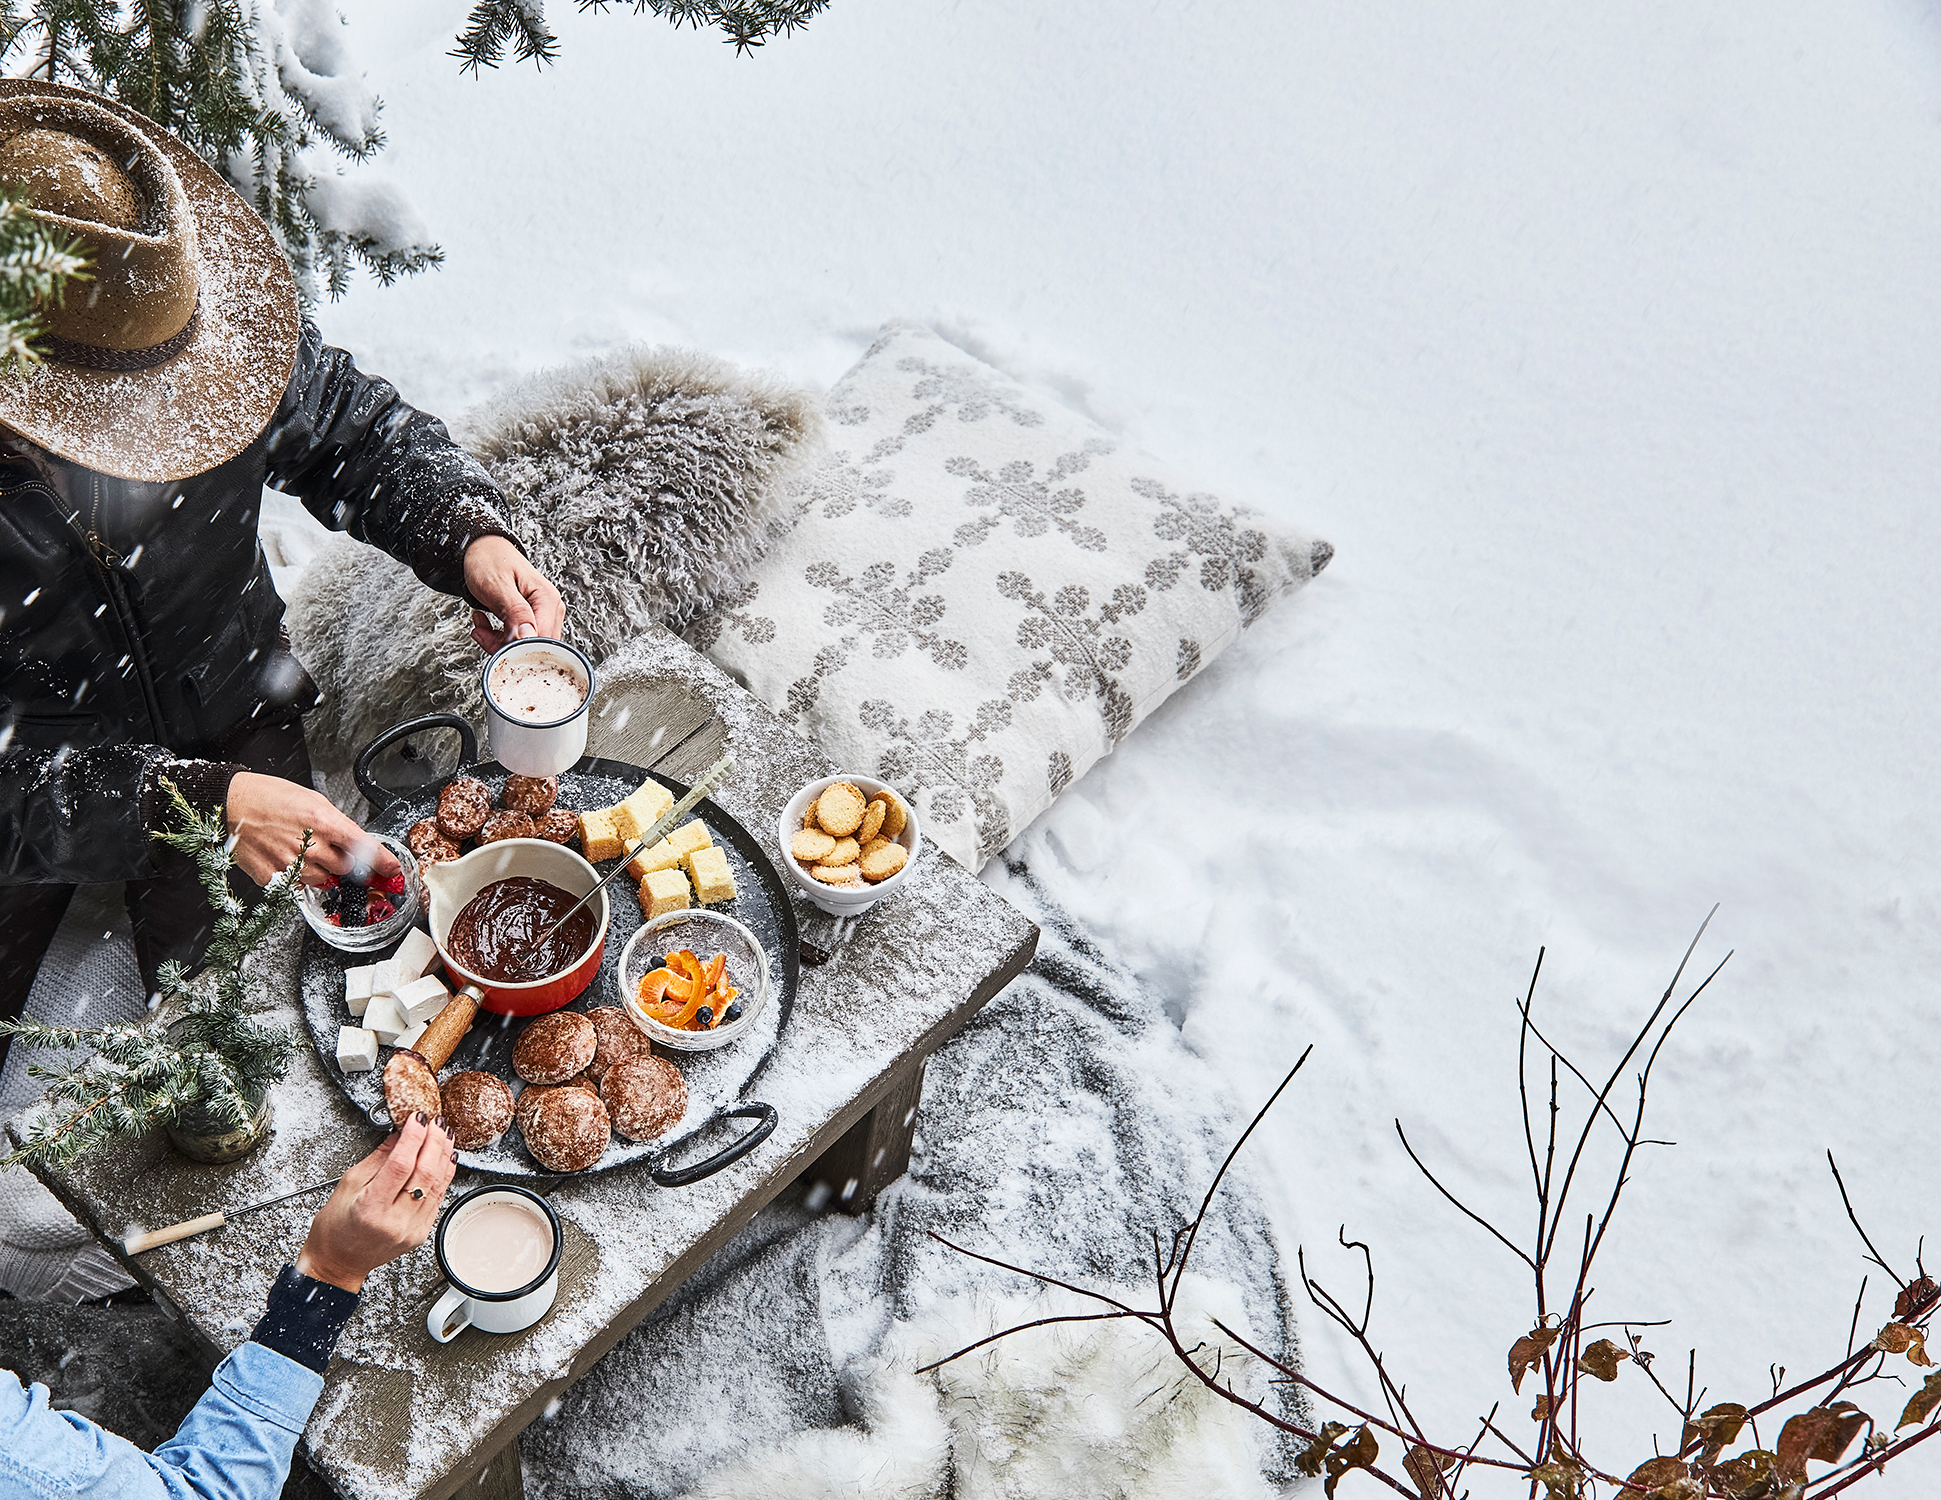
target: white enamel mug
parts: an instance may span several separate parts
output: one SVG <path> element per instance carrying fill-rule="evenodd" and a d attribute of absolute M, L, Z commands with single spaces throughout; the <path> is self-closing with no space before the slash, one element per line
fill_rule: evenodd
<path fill-rule="evenodd" d="M 494 758 L 510 772 L 531 777 L 556 776 L 574 766 L 585 753 L 589 711 L 596 678 L 589 657 L 564 641 L 543 637 L 526 637 L 508 643 L 486 661 L 481 673 L 489 741 Z M 548 657 L 584 680 L 586 691 L 577 708 L 564 717 L 548 722 L 535 722 L 515 716 L 496 699 L 492 688 L 493 673 L 500 663 L 524 656 Z"/>
<path fill-rule="evenodd" d="M 557 1293 L 559 1264 L 563 1248 L 563 1231 L 557 1215 L 542 1197 L 523 1188 L 509 1185 L 489 1185 L 474 1189 L 455 1201 L 440 1218 L 434 1241 L 436 1259 L 449 1284 L 427 1315 L 427 1331 L 436 1342 L 447 1343 L 467 1326 L 487 1332 L 504 1334 L 522 1331 L 539 1321 L 552 1306 Z M 541 1273 L 524 1285 L 502 1293 L 474 1289 L 453 1272 L 447 1258 L 446 1242 L 448 1230 L 468 1206 L 505 1198 L 521 1200 L 550 1226 L 552 1241 L 551 1252 Z"/>

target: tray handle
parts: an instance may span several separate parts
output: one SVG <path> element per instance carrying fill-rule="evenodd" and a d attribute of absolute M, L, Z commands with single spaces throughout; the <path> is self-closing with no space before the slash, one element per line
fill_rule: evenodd
<path fill-rule="evenodd" d="M 402 722 L 382 732 L 361 750 L 354 761 L 353 774 L 357 787 L 374 809 L 382 811 L 405 799 L 376 783 L 369 774 L 370 765 L 376 756 L 391 745 L 412 734 L 435 728 L 457 729 L 461 737 L 461 767 L 477 763 L 478 745 L 476 733 L 468 722 L 456 715 L 448 713 L 434 713 Z"/>
<path fill-rule="evenodd" d="M 667 1187 L 686 1186 L 706 1178 L 745 1156 L 770 1135 L 777 1127 L 779 1116 L 774 1106 L 756 1100 L 721 1112 L 714 1119 L 754 1119 L 759 1122 L 751 1130 L 716 1154 L 686 1167 L 655 1167 L 651 1174 L 657 1184 Z"/>

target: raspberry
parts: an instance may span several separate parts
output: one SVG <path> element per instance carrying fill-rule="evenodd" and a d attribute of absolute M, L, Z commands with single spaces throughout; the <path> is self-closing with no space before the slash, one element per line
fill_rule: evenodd
<path fill-rule="evenodd" d="M 337 888 L 340 884 L 340 878 L 334 874 L 327 874 L 323 883 L 325 888 Z"/>
<path fill-rule="evenodd" d="M 404 877 L 401 869 L 397 874 L 372 883 L 372 889 L 394 896 L 404 894 Z"/>
<path fill-rule="evenodd" d="M 380 923 L 393 915 L 396 909 L 384 895 L 374 892 L 369 895 L 366 911 L 366 925 Z"/>
<path fill-rule="evenodd" d="M 326 920 L 332 925 L 338 927 L 342 927 L 342 918 L 337 914 L 333 912 L 326 914 Z"/>

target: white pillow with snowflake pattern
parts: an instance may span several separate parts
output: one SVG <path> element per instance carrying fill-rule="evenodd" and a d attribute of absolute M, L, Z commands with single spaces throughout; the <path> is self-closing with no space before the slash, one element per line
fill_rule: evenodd
<path fill-rule="evenodd" d="M 736 598 L 692 624 L 688 637 L 845 768 L 889 781 L 915 801 L 927 835 L 975 871 L 1275 601 L 1306 583 L 1333 555 L 1330 545 L 1287 533 L 1259 514 L 1196 489 L 1141 452 L 915 323 L 894 322 L 828 396 L 833 452 L 798 495 L 799 522 L 766 556 Z"/>

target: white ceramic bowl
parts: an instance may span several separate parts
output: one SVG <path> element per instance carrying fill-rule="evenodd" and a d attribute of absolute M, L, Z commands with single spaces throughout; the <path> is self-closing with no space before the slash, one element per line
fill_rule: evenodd
<path fill-rule="evenodd" d="M 768 1001 L 770 978 L 767 952 L 749 929 L 731 917 L 702 907 L 673 910 L 640 926 L 623 948 L 617 977 L 624 1008 L 637 1027 L 653 1041 L 676 1051 L 708 1051 L 727 1045 L 748 1031 Z M 743 1012 L 735 1021 L 701 1031 L 678 1030 L 644 1013 L 637 995 L 639 980 L 660 965 L 666 952 L 688 948 L 706 963 L 718 952 L 727 955 L 727 975 L 736 983 Z"/>
<path fill-rule="evenodd" d="M 854 773 L 844 773 L 817 780 L 800 789 L 786 805 L 778 821 L 777 832 L 784 869 L 805 897 L 820 909 L 838 917 L 860 914 L 907 885 L 918 864 L 920 831 L 918 815 L 909 797 L 890 783 Z M 897 840 L 909 855 L 902 870 L 882 882 L 855 890 L 833 887 L 815 879 L 790 852 L 792 837 L 801 830 L 808 807 L 826 788 L 838 782 L 849 782 L 870 798 L 880 791 L 891 791 L 906 810 L 906 826 Z"/>

